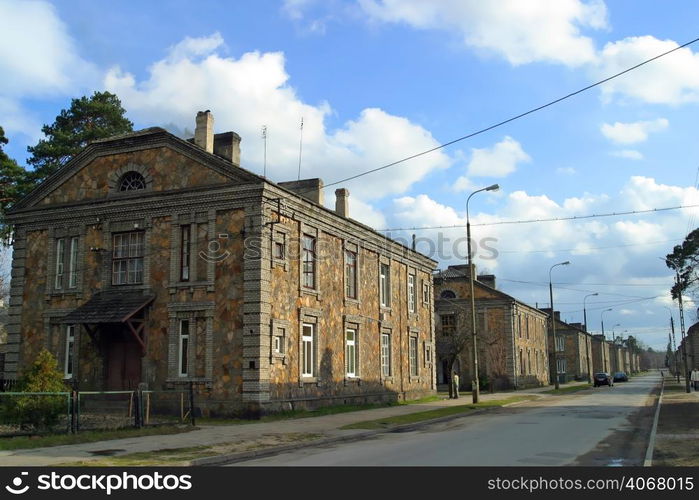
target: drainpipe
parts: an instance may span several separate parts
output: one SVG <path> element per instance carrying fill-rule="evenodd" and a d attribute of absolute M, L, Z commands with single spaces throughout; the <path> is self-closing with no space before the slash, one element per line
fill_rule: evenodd
<path fill-rule="evenodd" d="M 515 320 L 514 320 L 516 309 L 516 305 L 513 301 L 511 304 L 511 311 L 513 312 L 511 315 L 511 333 L 512 345 L 513 377 L 514 388 L 516 391 L 518 387 L 517 374 L 517 367 L 515 337 L 516 339 L 515 330 Z"/>

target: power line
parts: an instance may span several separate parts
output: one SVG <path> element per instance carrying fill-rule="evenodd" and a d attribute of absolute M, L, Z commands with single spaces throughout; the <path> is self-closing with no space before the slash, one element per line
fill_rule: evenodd
<path fill-rule="evenodd" d="M 559 98 L 484 128 L 424 151 L 393 162 L 325 185 L 325 188 L 349 181 L 396 165 L 425 155 L 462 141 L 484 133 L 529 115 L 563 101 L 612 80 L 658 59 L 697 42 L 699 37 L 692 40 L 672 49 L 646 60 L 627 69 Z"/>
<path fill-rule="evenodd" d="M 543 222 L 551 222 L 573 220 L 579 220 L 606 217 L 629 215 L 636 215 L 646 213 L 652 213 L 664 211 L 668 211 L 695 207 L 699 207 L 699 204 L 683 205 L 671 207 L 656 208 L 644 210 L 639 210 L 620 212 L 613 212 L 607 213 L 565 217 L 539 219 L 517 220 L 510 220 L 480 223 L 471 224 L 471 226 L 488 226 L 514 224 L 523 224 Z M 413 227 L 378 229 L 377 231 L 381 232 L 438 229 L 465 228 L 465 224 L 457 225 L 429 226 Z"/>
<path fill-rule="evenodd" d="M 660 244 L 682 241 L 682 237 L 677 239 L 657 241 L 644 243 L 630 244 L 615 245 L 600 247 L 581 248 L 561 249 L 535 250 L 525 251 L 527 250 L 497 250 L 498 254 L 507 254 L 530 253 L 546 253 L 569 252 L 599 250 L 618 248 L 641 246 Z"/>

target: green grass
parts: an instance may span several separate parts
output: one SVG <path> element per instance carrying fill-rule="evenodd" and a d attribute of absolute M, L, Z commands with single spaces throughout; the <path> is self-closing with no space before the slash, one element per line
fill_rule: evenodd
<path fill-rule="evenodd" d="M 579 385 L 550 390 L 541 392 L 544 394 L 560 395 L 572 393 L 588 389 L 592 386 L 587 384 L 585 385 Z"/>
<path fill-rule="evenodd" d="M 425 403 L 429 402 L 440 401 L 448 398 L 448 392 L 447 394 L 435 395 L 428 396 L 414 400 L 410 400 L 402 401 L 398 402 L 397 405 L 407 405 Z"/>
<path fill-rule="evenodd" d="M 7 450 L 26 449 L 85 443 L 107 440 L 156 435 L 164 435 L 175 434 L 192 431 L 194 428 L 190 426 L 161 426 L 157 427 L 150 427 L 139 429 L 124 429 L 105 431 L 86 431 L 75 434 L 63 434 L 39 436 L 0 437 L 0 450 Z"/>
<path fill-rule="evenodd" d="M 403 415 L 359 422 L 346 425 L 339 429 L 381 429 L 394 426 L 419 422 L 452 415 L 464 414 L 474 410 L 493 407 L 500 407 L 506 404 L 536 399 L 538 397 L 534 395 L 520 395 L 498 400 L 485 401 L 475 404 L 453 406 Z"/>

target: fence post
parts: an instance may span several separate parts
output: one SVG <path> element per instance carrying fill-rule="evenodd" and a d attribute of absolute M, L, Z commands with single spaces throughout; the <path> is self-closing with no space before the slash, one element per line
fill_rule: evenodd
<path fill-rule="evenodd" d="M 191 380 L 189 383 L 189 388 L 190 410 L 190 414 L 191 422 L 192 426 L 195 426 L 195 415 L 194 410 L 195 406 L 194 389 L 194 384 Z"/>
<path fill-rule="evenodd" d="M 70 421 L 71 433 L 77 433 L 77 407 L 78 401 L 77 390 L 73 389 L 70 396 L 71 400 L 70 410 L 71 408 Z"/>
<path fill-rule="evenodd" d="M 134 413 L 134 427 L 139 428 L 141 427 L 141 408 L 140 390 L 136 389 L 133 393 L 134 407 L 133 405 Z"/>

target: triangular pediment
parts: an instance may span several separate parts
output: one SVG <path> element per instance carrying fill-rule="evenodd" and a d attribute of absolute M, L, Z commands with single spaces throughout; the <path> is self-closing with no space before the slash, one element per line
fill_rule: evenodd
<path fill-rule="evenodd" d="M 181 139 L 160 128 L 152 128 L 125 135 L 93 142 L 24 198 L 16 204 L 12 211 L 36 207 L 42 207 L 108 199 L 125 193 L 119 189 L 125 176 L 133 171 L 142 177 L 144 182 L 143 193 L 175 191 L 221 185 L 261 182 L 260 177 L 239 167 L 231 162 L 207 152 L 190 142 Z"/>

